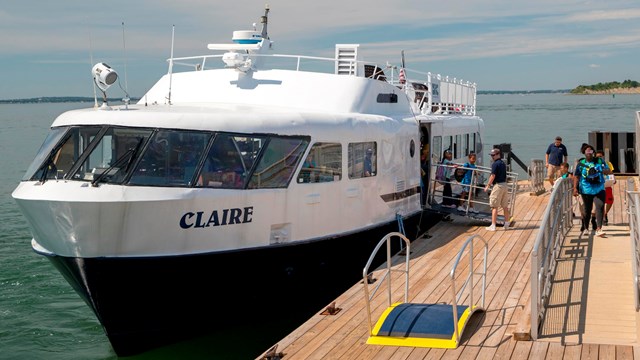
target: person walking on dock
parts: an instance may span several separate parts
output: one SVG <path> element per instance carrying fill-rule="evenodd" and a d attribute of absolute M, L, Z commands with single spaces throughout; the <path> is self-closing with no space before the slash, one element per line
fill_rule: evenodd
<path fill-rule="evenodd" d="M 581 195 L 584 205 L 584 212 L 581 230 L 583 236 L 587 232 L 591 218 L 592 209 L 595 204 L 596 224 L 596 236 L 604 237 L 606 234 L 602 229 L 604 206 L 606 196 L 604 183 L 605 183 L 604 175 L 610 173 L 609 168 L 605 161 L 595 157 L 595 150 L 590 144 L 584 150 L 585 158 L 580 160 L 576 167 L 574 175 L 574 196 Z"/>
<path fill-rule="evenodd" d="M 484 190 L 488 191 L 492 185 L 494 185 L 490 195 L 490 206 L 492 210 L 492 222 L 491 226 L 484 228 L 489 231 L 496 231 L 496 227 L 498 208 L 502 207 L 504 215 L 504 229 L 506 230 L 510 227 L 509 200 L 508 188 L 506 183 L 507 177 L 506 165 L 501 158 L 501 151 L 497 148 L 491 149 L 490 156 L 493 161 L 491 168 L 491 174 Z"/>
<path fill-rule="evenodd" d="M 547 170 L 547 174 L 549 183 L 553 186 L 555 181 L 560 175 L 560 165 L 564 162 L 568 162 L 568 153 L 566 147 L 562 142 L 562 138 L 560 136 L 556 136 L 555 141 L 549 145 L 545 155 L 545 159 Z"/>

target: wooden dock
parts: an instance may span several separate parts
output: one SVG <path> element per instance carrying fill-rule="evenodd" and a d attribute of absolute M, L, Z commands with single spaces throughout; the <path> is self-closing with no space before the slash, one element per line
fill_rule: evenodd
<path fill-rule="evenodd" d="M 278 343 L 276 352 L 284 354 L 281 359 L 545 359 L 640 359 L 639 324 L 633 297 L 631 244 L 625 202 L 626 181 L 619 180 L 614 188 L 615 202 L 609 216 L 609 226 L 604 227 L 608 237 L 595 237 L 594 232 L 581 238 L 577 219 L 563 246 L 552 288 L 550 304 L 537 341 L 516 341 L 513 336 L 522 338 L 530 328 L 531 270 L 531 253 L 549 198 L 549 192 L 539 196 L 531 196 L 527 190 L 518 193 L 514 215 L 517 222 L 513 229 L 490 232 L 485 230 L 486 224 L 475 222 L 463 217 L 453 216 L 454 222 L 440 222 L 428 232 L 434 237 L 417 239 L 412 244 L 409 303 L 451 303 L 451 282 L 448 276 L 455 257 L 465 240 L 473 234 L 479 234 L 490 243 L 487 269 L 486 310 L 472 316 L 462 335 L 460 346 L 454 350 L 370 345 L 366 344 L 369 333 L 363 287 L 361 283 L 356 284 L 335 300 L 335 305 L 342 310 L 334 315 L 320 315 L 323 309 Z M 375 322 L 387 306 L 386 291 L 381 291 L 371 300 L 372 316 Z M 393 292 L 396 299 L 402 299 L 404 283 L 394 274 Z M 474 261 L 475 268 L 481 261 Z"/>

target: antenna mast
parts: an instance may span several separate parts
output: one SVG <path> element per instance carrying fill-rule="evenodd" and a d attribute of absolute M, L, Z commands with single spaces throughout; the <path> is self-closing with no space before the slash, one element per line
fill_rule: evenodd
<path fill-rule="evenodd" d="M 92 33 L 90 28 L 89 32 L 89 36 L 90 54 L 90 66 L 92 67 L 94 66 L 93 62 L 93 58 L 92 39 Z M 94 108 L 98 108 L 97 96 L 96 85 L 95 81 L 92 81 L 93 85 L 94 101 Z"/>
<path fill-rule="evenodd" d="M 267 24 L 268 26 L 268 14 L 270 10 L 269 6 L 267 3 L 265 6 L 265 12 L 264 16 L 261 17 L 262 29 L 261 35 L 263 39 L 268 39 Z"/>
<path fill-rule="evenodd" d="M 126 23 L 122 22 L 122 28 L 123 44 L 124 62 L 125 82 L 125 86 L 124 90 L 125 94 L 125 99 L 124 97 L 123 101 L 125 104 L 125 109 L 128 109 L 129 102 L 130 100 L 128 92 L 128 87 L 127 66 L 127 56 L 126 52 L 125 31 L 125 24 Z"/>
<path fill-rule="evenodd" d="M 169 64 L 169 91 L 167 99 L 168 100 L 168 104 L 171 105 L 171 100 L 172 80 L 173 59 L 174 53 L 174 47 L 175 29 L 175 25 L 172 25 L 172 33 L 171 48 L 171 52 Z"/>

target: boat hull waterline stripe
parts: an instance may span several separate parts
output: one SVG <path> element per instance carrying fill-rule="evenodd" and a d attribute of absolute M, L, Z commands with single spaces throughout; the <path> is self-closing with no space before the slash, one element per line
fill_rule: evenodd
<path fill-rule="evenodd" d="M 420 193 L 420 189 L 419 187 L 415 187 L 413 188 L 407 189 L 403 191 L 392 193 L 380 195 L 381 198 L 386 202 L 391 202 L 404 199 L 409 197 Z"/>

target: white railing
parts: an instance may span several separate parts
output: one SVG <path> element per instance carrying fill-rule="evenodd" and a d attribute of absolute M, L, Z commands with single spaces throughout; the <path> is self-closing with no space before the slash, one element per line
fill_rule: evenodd
<path fill-rule="evenodd" d="M 546 191 L 544 186 L 545 176 L 545 168 L 543 160 L 536 159 L 532 159 L 529 168 L 529 181 L 531 192 L 535 194 L 541 194 Z"/>
<path fill-rule="evenodd" d="M 432 165 L 431 175 L 430 194 L 429 200 L 430 204 L 434 205 L 446 199 L 457 204 L 462 200 L 464 203 L 464 214 L 468 214 L 472 203 L 474 208 L 478 205 L 487 208 L 490 206 L 488 193 L 483 192 L 491 173 L 491 168 L 480 166 L 473 168 L 469 168 L 459 164 L 451 164 L 447 165 L 441 164 Z M 436 174 L 439 167 L 445 168 L 445 173 L 454 174 L 456 169 L 463 169 L 467 171 L 472 171 L 471 184 L 464 184 L 454 179 L 454 175 L 450 175 L 448 180 L 436 180 Z M 518 177 L 517 173 L 508 171 L 506 183 L 509 195 L 509 210 L 515 209 L 515 205 L 517 192 Z M 461 186 L 467 189 L 465 198 L 461 198 L 453 191 L 453 187 L 458 187 Z M 444 187 L 447 185 L 452 187 L 452 196 L 444 195 Z"/>
<path fill-rule="evenodd" d="M 640 262 L 640 192 L 637 191 L 627 190 L 626 200 L 627 204 L 627 210 L 629 217 L 630 233 L 633 261 L 632 260 L 633 271 L 634 291 L 634 295 L 636 311 L 640 311 L 640 280 L 639 276 Z M 627 180 L 627 189 L 635 189 L 635 182 L 633 178 Z"/>
<path fill-rule="evenodd" d="M 475 305 L 473 296 L 474 282 L 474 276 L 479 274 L 482 278 L 481 299 L 481 306 L 484 310 L 485 304 L 486 276 L 487 271 L 488 245 L 487 241 L 479 235 L 477 234 L 469 237 L 463 245 L 456 258 L 450 274 L 452 284 L 451 286 L 453 297 L 453 310 L 454 332 L 457 343 L 460 339 L 460 336 L 458 326 L 458 317 L 457 304 L 464 293 L 465 288 L 469 288 L 468 304 L 470 312 Z M 456 291 L 455 282 L 455 274 L 459 263 L 467 248 L 468 246 L 469 272 L 466 279 L 462 285 L 459 292 Z M 474 257 L 474 249 L 473 240 L 477 238 L 481 240 L 484 244 L 483 263 L 482 272 L 475 272 L 473 263 Z"/>
<path fill-rule="evenodd" d="M 371 336 L 373 329 L 373 325 L 371 317 L 371 307 L 370 302 L 386 278 L 388 298 L 388 306 L 392 304 L 391 272 L 402 272 L 405 276 L 405 283 L 404 302 L 408 302 L 409 278 L 409 266 L 410 246 L 410 242 L 408 238 L 399 232 L 392 232 L 383 237 L 374 249 L 363 271 L 363 283 L 365 295 L 365 300 L 368 319 L 369 330 Z M 369 291 L 370 276 L 369 269 L 375 257 L 380 249 L 386 243 L 386 269 L 372 291 Z M 404 270 L 400 269 L 393 269 L 391 261 L 391 237 L 398 237 L 405 242 L 406 247 L 405 254 L 405 263 Z"/>
<path fill-rule="evenodd" d="M 368 75 L 364 69 L 365 65 L 374 68 L 374 74 L 367 77 L 378 78 L 378 74 L 382 74 L 382 78 L 390 84 L 400 87 L 411 99 L 420 100 L 412 104 L 415 110 L 425 115 L 430 114 L 442 115 L 457 114 L 474 116 L 476 112 L 477 94 L 477 84 L 428 72 L 405 69 L 405 74 L 415 74 L 413 78 L 401 79 L 399 67 L 388 64 L 378 64 L 356 60 L 281 54 L 263 54 L 253 53 L 247 56 L 253 58 L 270 59 L 269 68 L 280 68 L 299 71 L 303 70 L 328 73 L 335 73 L 335 69 L 338 63 L 342 64 L 351 62 L 356 73 L 363 77 Z M 222 54 L 170 58 L 166 60 L 173 66 L 184 66 L 196 71 L 219 68 L 223 68 Z M 210 59 L 216 59 L 218 64 L 211 64 Z"/>
<path fill-rule="evenodd" d="M 545 313 L 551 289 L 552 278 L 555 272 L 556 262 L 564 239 L 572 226 L 572 213 L 573 183 L 571 178 L 565 178 L 558 182 L 554 187 L 540 226 L 538 235 L 532 250 L 531 267 L 531 338 L 537 339 L 540 325 Z"/>

